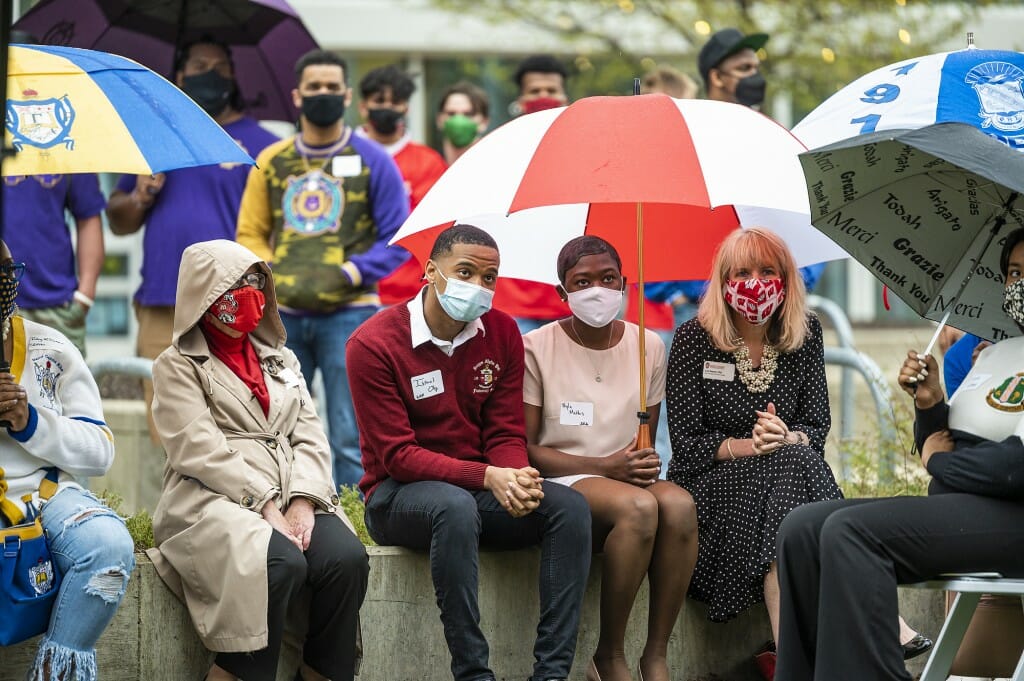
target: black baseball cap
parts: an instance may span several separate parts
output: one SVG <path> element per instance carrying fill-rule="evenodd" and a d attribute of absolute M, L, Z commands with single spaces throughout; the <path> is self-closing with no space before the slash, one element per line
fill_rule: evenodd
<path fill-rule="evenodd" d="M 698 56 L 698 69 L 703 79 L 707 84 L 709 71 L 727 58 L 746 48 L 756 51 L 764 46 L 769 38 L 769 34 L 759 33 L 745 35 L 736 28 L 724 28 L 714 33 L 701 49 Z"/>

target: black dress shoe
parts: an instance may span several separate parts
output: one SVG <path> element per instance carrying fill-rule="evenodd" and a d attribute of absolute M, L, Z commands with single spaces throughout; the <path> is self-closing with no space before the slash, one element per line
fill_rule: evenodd
<path fill-rule="evenodd" d="M 905 644 L 902 645 L 903 655 L 904 660 L 908 660 L 928 652 L 934 645 L 932 640 L 922 635 L 918 634 Z"/>

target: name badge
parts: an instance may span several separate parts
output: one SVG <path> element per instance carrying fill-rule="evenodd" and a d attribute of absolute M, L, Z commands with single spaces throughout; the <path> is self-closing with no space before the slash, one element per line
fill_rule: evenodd
<path fill-rule="evenodd" d="M 948 404 L 952 404 L 961 393 L 975 390 L 982 386 L 991 378 L 992 374 L 988 373 L 975 373 L 968 376 L 961 384 L 957 390 L 948 400 Z"/>
<path fill-rule="evenodd" d="M 735 374 L 735 365 L 730 363 L 726 363 L 710 361 L 705 361 L 703 369 L 703 378 L 705 379 L 725 381 L 730 382 L 734 380 Z"/>
<path fill-rule="evenodd" d="M 362 171 L 362 164 L 361 157 L 356 155 L 334 156 L 331 163 L 331 172 L 334 177 L 352 177 L 360 175 Z"/>
<path fill-rule="evenodd" d="M 594 405 L 590 402 L 582 402 L 562 401 L 560 411 L 560 424 L 572 426 L 589 426 L 593 424 L 593 419 Z"/>
<path fill-rule="evenodd" d="M 411 382 L 414 399 L 419 400 L 436 396 L 442 394 L 444 390 L 442 375 L 441 370 L 437 370 L 427 373 L 412 377 Z"/>
<path fill-rule="evenodd" d="M 975 390 L 984 384 L 991 378 L 992 374 L 986 373 L 977 373 L 968 377 L 960 386 L 959 390 L 964 391 L 970 391 Z"/>
<path fill-rule="evenodd" d="M 283 381 L 288 388 L 299 386 L 299 379 L 296 373 L 289 367 L 284 367 L 278 374 L 279 378 Z"/>

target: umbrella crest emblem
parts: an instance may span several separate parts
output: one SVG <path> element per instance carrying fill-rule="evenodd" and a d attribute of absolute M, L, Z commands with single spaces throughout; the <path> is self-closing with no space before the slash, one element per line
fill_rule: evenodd
<path fill-rule="evenodd" d="M 303 235 L 315 235 L 330 231 L 337 231 L 344 206 L 344 194 L 342 190 L 342 179 L 333 177 L 320 172 L 313 172 L 300 177 L 289 177 L 282 201 L 285 229 Z"/>
<path fill-rule="evenodd" d="M 1024 90 L 1021 85 L 1024 81 L 1024 70 L 1007 62 L 998 61 L 980 64 L 970 69 L 965 76 L 965 82 L 971 85 L 978 97 L 981 108 L 978 113 L 982 120 L 982 128 L 993 127 L 1003 132 L 1015 132 L 1024 129 Z"/>
<path fill-rule="evenodd" d="M 998 410 L 1008 412 L 1019 412 L 1024 411 L 1024 371 L 1007 378 L 989 392 L 986 398 L 988 404 Z"/>
<path fill-rule="evenodd" d="M 75 111 L 67 95 L 63 97 L 38 100 L 8 100 L 6 108 L 6 126 L 13 136 L 13 146 L 19 152 L 27 145 L 41 149 L 47 149 L 63 143 L 68 150 L 74 150 L 74 140 L 70 137 L 71 127 L 75 118 Z M 36 94 L 32 91 L 25 91 L 26 95 Z"/>

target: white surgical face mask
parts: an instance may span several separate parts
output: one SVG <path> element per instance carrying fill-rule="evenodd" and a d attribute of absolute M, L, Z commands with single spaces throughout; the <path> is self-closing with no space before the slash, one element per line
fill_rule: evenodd
<path fill-rule="evenodd" d="M 446 281 L 446 290 L 442 293 L 436 289 L 436 281 L 434 285 L 439 301 L 443 309 L 453 320 L 464 322 L 470 322 L 478 318 L 491 309 L 492 300 L 494 295 L 493 291 L 471 283 L 456 279 L 452 280 L 447 277 L 438 269 L 437 274 Z"/>
<path fill-rule="evenodd" d="M 591 287 L 567 294 L 568 305 L 573 314 L 581 321 L 589 326 L 596 328 L 604 327 L 615 319 L 621 310 L 623 295 L 623 290 L 610 289 L 600 286 L 591 286 Z"/>

